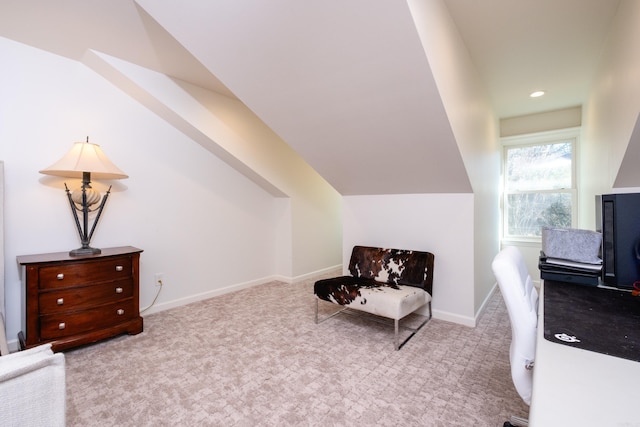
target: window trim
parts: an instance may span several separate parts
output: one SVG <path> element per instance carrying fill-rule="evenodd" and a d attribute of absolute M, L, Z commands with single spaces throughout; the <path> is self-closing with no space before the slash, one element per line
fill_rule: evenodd
<path fill-rule="evenodd" d="M 541 243 L 541 236 L 511 236 L 506 234 L 506 204 L 505 200 L 506 190 L 506 164 L 507 158 L 506 154 L 508 147 L 519 146 L 530 146 L 564 142 L 571 140 L 572 144 L 572 188 L 554 191 L 571 193 L 572 207 L 572 214 L 571 227 L 575 228 L 579 222 L 578 214 L 579 210 L 578 190 L 579 186 L 578 177 L 578 167 L 580 136 L 581 129 L 578 127 L 565 129 L 525 134 L 514 136 L 500 138 L 501 173 L 500 174 L 500 240 L 504 242 Z M 540 192 L 550 191 L 548 190 L 541 190 Z"/>

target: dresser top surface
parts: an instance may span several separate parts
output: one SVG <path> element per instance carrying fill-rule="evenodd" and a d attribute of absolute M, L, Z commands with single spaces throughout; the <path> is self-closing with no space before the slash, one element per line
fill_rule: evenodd
<path fill-rule="evenodd" d="M 92 259 L 98 259 L 113 256 L 124 255 L 134 253 L 140 253 L 144 250 L 129 246 L 124 246 L 120 247 L 103 248 L 101 254 L 74 256 L 70 256 L 68 252 L 61 252 L 38 254 L 17 256 L 17 262 L 22 265 L 49 262 L 53 262 L 74 261 Z"/>

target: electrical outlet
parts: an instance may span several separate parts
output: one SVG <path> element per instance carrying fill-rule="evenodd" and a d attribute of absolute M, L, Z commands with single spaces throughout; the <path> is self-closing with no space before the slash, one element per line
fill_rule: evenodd
<path fill-rule="evenodd" d="M 164 273 L 156 273 L 155 276 L 155 284 L 156 286 L 160 286 L 163 285 L 164 275 Z"/>

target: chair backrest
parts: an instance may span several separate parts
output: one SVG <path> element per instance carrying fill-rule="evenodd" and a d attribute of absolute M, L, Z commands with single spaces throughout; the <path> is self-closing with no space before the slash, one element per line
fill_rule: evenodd
<path fill-rule="evenodd" d="M 534 286 L 520 251 L 514 247 L 506 247 L 493 259 L 492 268 L 508 311 L 512 333 L 512 339 L 510 349 L 510 361 L 512 378 L 517 391 L 525 403 L 530 404 L 532 388 L 532 369 L 527 367 L 534 359 L 536 342 L 538 298 L 538 294 Z"/>
<path fill-rule="evenodd" d="M 380 282 L 398 285 L 407 285 L 422 288 L 432 296 L 434 259 L 434 254 L 429 252 L 412 250 L 363 246 L 354 246 L 350 260 L 349 269 L 352 276 L 370 279 Z"/>

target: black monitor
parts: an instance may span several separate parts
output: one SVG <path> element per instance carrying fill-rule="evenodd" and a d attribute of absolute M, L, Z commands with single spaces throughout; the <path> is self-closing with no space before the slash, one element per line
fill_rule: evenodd
<path fill-rule="evenodd" d="M 602 275 L 603 282 L 608 285 L 620 288 L 632 288 L 635 282 L 640 280 L 640 193 L 624 193 L 620 194 L 607 194 L 596 197 L 596 231 L 602 232 L 602 244 L 601 253 L 603 262 Z"/>

